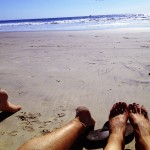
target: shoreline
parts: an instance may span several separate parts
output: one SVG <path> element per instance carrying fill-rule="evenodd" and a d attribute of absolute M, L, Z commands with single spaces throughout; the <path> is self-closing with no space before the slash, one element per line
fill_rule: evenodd
<path fill-rule="evenodd" d="M 121 27 L 117 28 L 119 27 L 115 27 L 113 28 L 96 29 L 87 29 L 83 30 L 85 29 L 81 30 L 83 29 L 79 30 L 43 30 L 27 31 L 0 31 L 0 33 L 38 33 L 53 32 L 51 33 L 56 32 L 109 32 L 109 31 L 113 32 L 114 30 L 114 32 L 118 31 L 116 32 L 120 31 L 124 32 L 125 31 L 130 32 L 131 30 L 135 32 L 139 32 L 139 30 L 142 31 L 148 31 L 148 32 L 150 31 L 150 27 Z"/>
<path fill-rule="evenodd" d="M 100 129 L 108 119 L 109 111 L 114 103 L 121 100 L 129 104 L 135 102 L 145 106 L 150 113 L 149 90 L 150 92 L 150 62 L 150 30 L 143 28 L 134 29 L 132 28 L 127 28 L 125 29 L 97 30 L 79 31 L 67 31 L 21 32 L 5 32 L 0 34 L 0 82 L 1 88 L 7 89 L 10 101 L 15 104 L 21 105 L 24 109 L 1 121 L 0 124 L 1 127 L 0 132 L 1 138 L 0 143 L 0 147 L 5 150 L 16 149 L 27 140 L 36 136 L 42 135 L 52 131 L 52 130 L 61 126 L 75 117 L 75 110 L 79 105 L 83 105 L 89 108 L 96 121 L 95 129 Z M 134 150 L 134 141 L 125 147 Z M 20 119 L 23 116 L 25 120 Z"/>

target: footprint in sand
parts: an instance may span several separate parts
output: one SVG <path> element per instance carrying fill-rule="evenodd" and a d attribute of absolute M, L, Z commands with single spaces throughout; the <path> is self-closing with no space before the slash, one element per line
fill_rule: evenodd
<path fill-rule="evenodd" d="M 21 127 L 23 128 L 22 129 L 27 131 L 30 132 L 34 131 L 34 129 L 32 125 L 26 125 Z"/>
<path fill-rule="evenodd" d="M 54 119 L 53 121 L 51 120 L 49 121 L 45 121 L 42 123 L 41 124 L 38 128 L 42 128 L 42 129 L 46 127 L 50 124 L 53 124 L 54 123 Z"/>
<path fill-rule="evenodd" d="M 41 132 L 42 135 L 45 135 L 49 133 L 53 132 L 53 130 L 43 129 Z"/>
<path fill-rule="evenodd" d="M 65 106 L 60 106 L 60 107 L 63 112 L 66 111 L 66 110 Z"/>
<path fill-rule="evenodd" d="M 5 132 L 0 132 L 0 135 L 5 135 Z"/>
<path fill-rule="evenodd" d="M 29 113 L 27 114 L 26 112 L 22 112 L 20 113 L 22 114 L 17 116 L 20 121 L 21 119 L 21 123 L 20 123 L 23 130 L 30 131 L 28 132 L 34 131 L 34 127 L 36 124 L 40 124 L 42 122 L 39 121 L 39 117 L 42 115 L 39 113 L 34 113 L 36 114 Z"/>
<path fill-rule="evenodd" d="M 61 105 L 59 109 L 60 111 L 61 112 L 56 111 L 58 112 L 54 115 L 49 117 L 48 120 L 43 122 L 39 121 L 39 117 L 42 115 L 39 113 L 33 113 L 35 114 L 31 113 L 21 112 L 21 114 L 17 116 L 16 116 L 21 122 L 20 121 L 20 126 L 21 126 L 23 130 L 30 132 L 32 132 L 38 128 L 42 131 L 39 131 L 43 134 L 47 134 L 48 133 L 53 131 L 51 131 L 46 129 L 46 127 L 47 127 L 51 124 L 60 124 L 64 121 L 60 118 L 62 118 L 67 115 L 66 114 L 65 111 L 66 111 L 66 107 L 65 106 L 67 105 Z M 12 132 L 11 135 L 16 135 L 16 132 Z"/>
<path fill-rule="evenodd" d="M 145 48 L 149 48 L 149 46 L 141 46 L 139 47 Z"/>
<path fill-rule="evenodd" d="M 66 116 L 65 115 L 65 113 L 59 113 L 57 114 L 59 118 Z"/>
<path fill-rule="evenodd" d="M 25 95 L 29 92 L 27 91 L 23 91 L 19 92 L 19 95 Z"/>
<path fill-rule="evenodd" d="M 16 136 L 18 133 L 18 131 L 13 131 L 7 134 L 10 136 Z"/>
<path fill-rule="evenodd" d="M 130 39 L 127 37 L 123 37 L 123 39 Z"/>

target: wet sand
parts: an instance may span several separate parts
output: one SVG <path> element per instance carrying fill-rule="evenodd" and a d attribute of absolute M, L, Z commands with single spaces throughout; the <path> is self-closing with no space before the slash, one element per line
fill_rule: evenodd
<path fill-rule="evenodd" d="M 0 87 L 7 89 L 11 102 L 23 106 L 22 110 L 8 117 L 4 117 L 3 113 L 0 114 L 0 150 L 12 150 L 17 148 L 28 139 L 50 132 L 59 127 L 65 124 L 75 116 L 75 110 L 78 105 L 83 105 L 89 108 L 96 121 L 96 125 L 95 129 L 101 128 L 108 119 L 109 111 L 111 107 L 115 102 L 124 101 L 129 104 L 134 102 L 145 105 L 149 112 L 150 110 L 150 29 L 120 29 L 96 31 L 65 31 L 31 32 L 16 32 L 0 33 Z M 126 146 L 126 149 L 130 149 L 134 150 L 134 141 Z"/>

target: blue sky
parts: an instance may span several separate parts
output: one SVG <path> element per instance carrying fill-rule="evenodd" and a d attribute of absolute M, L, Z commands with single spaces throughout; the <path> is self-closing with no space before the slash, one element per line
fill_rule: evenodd
<path fill-rule="evenodd" d="M 20 19 L 41 18 L 61 17 L 72 16 L 96 15 L 108 14 L 129 13 L 150 13 L 150 0 L 101 0 L 103 1 L 95 0 L 0 0 L 0 20 Z"/>

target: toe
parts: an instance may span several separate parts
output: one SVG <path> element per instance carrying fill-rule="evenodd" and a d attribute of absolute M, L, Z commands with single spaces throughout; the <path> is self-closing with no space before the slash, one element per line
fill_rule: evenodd
<path fill-rule="evenodd" d="M 111 118 L 124 113 L 125 112 L 127 112 L 127 104 L 124 102 L 119 102 L 115 104 L 114 104 L 111 110 L 110 109 L 110 113 L 109 118 Z"/>
<path fill-rule="evenodd" d="M 148 115 L 148 113 L 144 106 L 142 105 L 141 109 L 141 113 L 145 118 L 149 120 Z"/>

